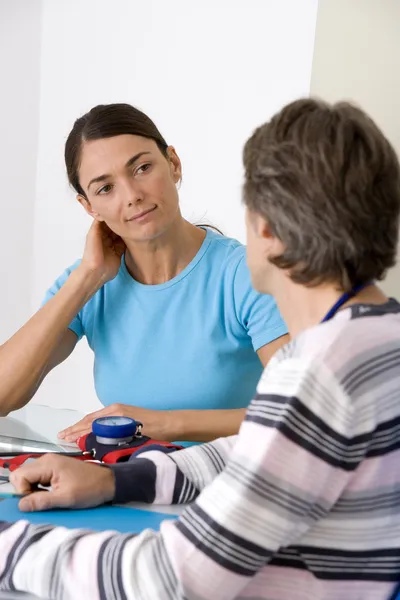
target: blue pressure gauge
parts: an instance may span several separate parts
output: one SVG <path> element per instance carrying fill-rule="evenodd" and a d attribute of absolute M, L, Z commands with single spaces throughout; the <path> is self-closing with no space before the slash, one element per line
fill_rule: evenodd
<path fill-rule="evenodd" d="M 112 416 L 95 419 L 92 424 L 92 431 L 95 436 L 98 443 L 110 445 L 122 444 L 131 442 L 134 436 L 138 434 L 140 435 L 142 423 L 128 417 L 113 416 Z"/>

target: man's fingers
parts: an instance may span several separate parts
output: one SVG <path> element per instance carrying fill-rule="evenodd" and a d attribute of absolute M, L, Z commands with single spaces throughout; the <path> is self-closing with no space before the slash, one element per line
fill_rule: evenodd
<path fill-rule="evenodd" d="M 19 509 L 24 512 L 29 512 L 49 510 L 53 508 L 59 507 L 63 506 L 62 502 L 58 496 L 56 492 L 41 491 L 37 491 L 39 492 L 34 492 L 21 498 L 19 502 Z"/>
<path fill-rule="evenodd" d="M 29 464 L 23 465 L 13 472 L 10 476 L 10 481 L 19 494 L 24 494 L 29 493 L 36 484 L 48 485 L 51 481 L 52 477 L 52 469 L 46 456 L 38 459 L 36 459 Z"/>
<path fill-rule="evenodd" d="M 40 511 L 58 508 L 84 508 L 98 505 L 113 499 L 115 495 L 115 479 L 113 471 L 107 468 L 94 465 L 84 464 L 71 458 L 49 455 L 47 461 L 43 461 L 43 468 L 50 466 L 53 472 L 50 481 L 51 487 L 50 491 L 32 491 L 20 499 L 19 506 L 21 511 Z M 43 479 L 35 476 L 36 483 L 44 483 Z M 29 481 L 30 477 L 25 479 Z"/>
<path fill-rule="evenodd" d="M 18 483 L 14 483 L 10 475 L 10 481 L 19 495 L 25 495 L 31 493 L 32 489 L 32 487 L 30 483 L 24 478 L 18 481 Z"/>

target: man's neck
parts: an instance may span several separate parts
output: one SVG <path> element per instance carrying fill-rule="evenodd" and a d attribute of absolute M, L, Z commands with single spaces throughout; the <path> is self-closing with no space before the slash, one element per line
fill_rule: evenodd
<path fill-rule="evenodd" d="M 282 277 L 280 283 L 276 287 L 276 292 L 273 293 L 282 316 L 287 325 L 292 340 L 303 331 L 320 323 L 329 311 L 336 303 L 343 294 L 335 285 L 323 285 L 311 288 L 296 284 L 286 277 Z M 363 303 L 368 304 L 383 304 L 389 300 L 378 287 L 374 285 L 369 285 L 347 301 L 342 308 L 355 304 Z"/>
<path fill-rule="evenodd" d="M 133 244 L 126 240 L 127 250 L 125 258 L 127 268 L 134 279 L 144 284 L 153 285 L 164 283 L 174 278 L 188 265 L 198 252 L 206 235 L 205 231 L 192 225 L 180 217 L 161 235 L 153 240 Z"/>

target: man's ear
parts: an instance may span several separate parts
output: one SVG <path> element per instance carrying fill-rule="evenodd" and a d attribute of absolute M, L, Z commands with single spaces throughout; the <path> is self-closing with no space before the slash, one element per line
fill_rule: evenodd
<path fill-rule="evenodd" d="M 182 177 L 182 167 L 180 159 L 176 152 L 175 148 L 172 146 L 167 147 L 167 152 L 170 164 L 172 176 L 175 183 L 181 182 Z"/>
<path fill-rule="evenodd" d="M 257 230 L 257 235 L 262 238 L 266 240 L 270 240 L 274 237 L 269 224 L 264 218 L 258 215 L 257 216 L 256 226 Z"/>
<path fill-rule="evenodd" d="M 92 207 L 88 199 L 84 196 L 80 194 L 77 195 L 77 200 L 83 207 L 87 214 L 93 218 L 98 221 L 103 222 L 104 220 L 97 212 L 93 211 Z"/>
<path fill-rule="evenodd" d="M 262 238 L 264 244 L 267 249 L 268 247 L 268 253 L 272 256 L 279 256 L 284 251 L 284 247 L 280 239 L 276 237 L 271 228 L 270 223 L 261 216 L 257 214 L 256 229 L 258 237 Z"/>
<path fill-rule="evenodd" d="M 246 221 L 248 225 L 252 230 L 257 237 L 267 241 L 274 237 L 268 222 L 263 216 L 258 213 L 246 209 Z"/>

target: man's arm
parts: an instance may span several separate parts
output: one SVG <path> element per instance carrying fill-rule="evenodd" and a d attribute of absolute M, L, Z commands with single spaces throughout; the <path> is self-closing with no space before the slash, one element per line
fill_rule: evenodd
<path fill-rule="evenodd" d="M 167 454 L 157 451 L 148 451 L 129 462 L 112 466 L 116 483 L 116 495 L 115 502 L 122 503 L 133 501 L 161 504 L 179 504 L 192 502 L 204 488 L 211 483 L 224 468 L 230 457 L 233 448 L 237 439 L 237 435 L 226 438 L 222 438 L 209 443 L 190 447 L 183 450 Z M 136 485 L 140 481 L 140 486 Z"/>
<path fill-rule="evenodd" d="M 228 462 L 222 471 L 216 466 L 214 471 L 219 473 L 177 521 L 163 522 L 159 534 L 148 530 L 138 536 L 109 533 L 89 533 L 31 526 L 22 522 L 12 525 L 3 524 L 0 536 L 0 589 L 16 589 L 31 592 L 43 597 L 70 598 L 97 597 L 104 600 L 111 597 L 160 600 L 187 598 L 225 600 L 236 598 L 277 551 L 298 542 L 335 504 L 352 473 L 363 458 L 369 439 L 366 431 L 364 446 L 354 453 L 352 438 L 354 430 L 353 413 L 347 397 L 331 375 L 313 368 L 308 374 L 300 362 L 285 361 L 260 383 L 257 397 L 251 404 Z M 203 479 L 194 475 L 196 463 L 200 467 L 200 456 L 208 462 L 207 457 L 196 452 L 196 462 L 185 465 L 185 458 L 192 449 L 162 457 L 172 463 L 180 456 L 178 472 L 197 489 Z M 159 481 L 168 474 L 160 463 L 157 467 Z M 340 435 L 341 443 L 330 443 Z M 138 488 L 142 482 L 135 477 Z M 163 484 L 168 487 L 167 476 Z"/>

